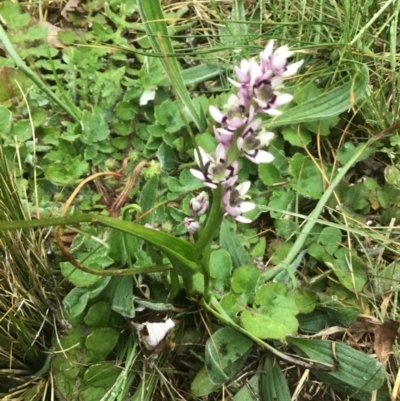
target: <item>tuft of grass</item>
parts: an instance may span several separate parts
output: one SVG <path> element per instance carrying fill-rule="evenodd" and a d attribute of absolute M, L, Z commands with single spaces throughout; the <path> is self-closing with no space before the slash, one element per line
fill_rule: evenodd
<path fill-rule="evenodd" d="M 40 377 L 46 376 L 49 368 L 49 353 L 51 340 L 56 322 L 55 314 L 59 305 L 60 295 L 57 289 L 57 281 L 48 263 L 45 242 L 45 232 L 39 230 L 28 229 L 15 232 L 0 231 L 0 385 L 0 396 L 12 396 L 12 388 L 21 397 L 24 392 L 37 392 L 37 396 L 46 391 L 47 386 L 46 381 Z M 26 213 L 22 204 L 18 185 L 24 185 L 21 181 L 17 184 L 12 172 L 12 167 L 8 165 L 2 152 L 0 151 L 0 221 L 22 220 L 27 218 Z"/>

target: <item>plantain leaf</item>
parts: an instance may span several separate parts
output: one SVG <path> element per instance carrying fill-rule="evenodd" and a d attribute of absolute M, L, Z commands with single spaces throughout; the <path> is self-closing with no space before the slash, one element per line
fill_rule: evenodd
<path fill-rule="evenodd" d="M 260 376 L 259 385 L 260 394 L 263 401 L 290 401 L 291 398 L 287 382 L 281 370 L 277 361 L 273 358 L 267 357 L 264 362 L 263 371 Z"/>
<path fill-rule="evenodd" d="M 300 338 L 286 337 L 287 341 L 295 347 L 303 352 L 310 358 L 316 361 L 329 364 L 335 363 L 334 354 L 336 355 L 336 362 L 338 366 L 336 370 L 327 374 L 333 376 L 337 382 L 342 383 L 344 388 L 348 386 L 367 392 L 371 392 L 379 389 L 382 385 L 385 379 L 385 372 L 380 363 L 371 357 L 344 344 L 325 340 L 313 340 Z"/>

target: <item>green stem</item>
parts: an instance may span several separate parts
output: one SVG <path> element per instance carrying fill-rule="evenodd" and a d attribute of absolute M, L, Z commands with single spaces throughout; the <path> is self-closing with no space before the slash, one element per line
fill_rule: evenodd
<path fill-rule="evenodd" d="M 199 238 L 194 245 L 193 260 L 197 260 L 201 255 L 204 251 L 206 247 L 210 244 L 216 233 L 219 230 L 223 216 L 222 203 L 223 191 L 223 187 L 219 186 L 218 188 L 212 191 L 213 196 L 212 203 L 205 225 L 199 232 Z"/>
<path fill-rule="evenodd" d="M 62 101 L 48 88 L 46 84 L 42 82 L 38 76 L 27 66 L 18 54 L 14 48 L 2 26 L 0 24 L 0 40 L 3 44 L 6 50 L 18 68 L 29 78 L 36 84 L 38 88 L 44 92 L 48 97 L 58 105 L 72 118 L 77 122 L 80 123 L 80 117 L 67 105 Z"/>

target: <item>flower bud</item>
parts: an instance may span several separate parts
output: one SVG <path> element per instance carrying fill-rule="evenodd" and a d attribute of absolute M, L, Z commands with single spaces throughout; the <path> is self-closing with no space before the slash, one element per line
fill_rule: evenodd
<path fill-rule="evenodd" d="M 209 205 L 208 198 L 208 194 L 204 191 L 203 190 L 198 196 L 191 199 L 189 203 L 190 212 L 192 216 L 200 216 L 204 214 L 207 210 Z"/>

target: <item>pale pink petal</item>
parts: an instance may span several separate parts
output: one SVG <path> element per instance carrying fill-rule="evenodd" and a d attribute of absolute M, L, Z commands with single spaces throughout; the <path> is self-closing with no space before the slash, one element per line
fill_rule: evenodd
<path fill-rule="evenodd" d="M 299 60 L 301 61 L 288 65 L 285 69 L 285 71 L 280 74 L 283 77 L 289 77 L 297 73 L 298 69 L 302 66 L 304 60 Z"/>
<path fill-rule="evenodd" d="M 252 210 L 257 206 L 252 202 L 248 202 L 244 201 L 246 202 L 242 202 L 240 206 L 241 212 L 242 213 L 244 213 Z"/>
<path fill-rule="evenodd" d="M 203 181 L 205 180 L 205 175 L 200 171 L 194 169 L 190 169 L 191 174 L 195 177 Z"/>
<path fill-rule="evenodd" d="M 240 215 L 234 218 L 237 222 L 241 223 L 248 224 L 252 222 L 252 220 Z"/>
<path fill-rule="evenodd" d="M 223 123 L 222 122 L 225 116 L 226 117 L 224 113 L 222 113 L 219 109 L 214 106 L 210 105 L 212 106 L 209 106 L 209 111 L 213 119 L 219 123 Z"/>
<path fill-rule="evenodd" d="M 247 193 L 251 186 L 251 182 L 249 180 L 238 185 L 236 188 L 239 192 L 241 195 L 245 195 Z"/>

